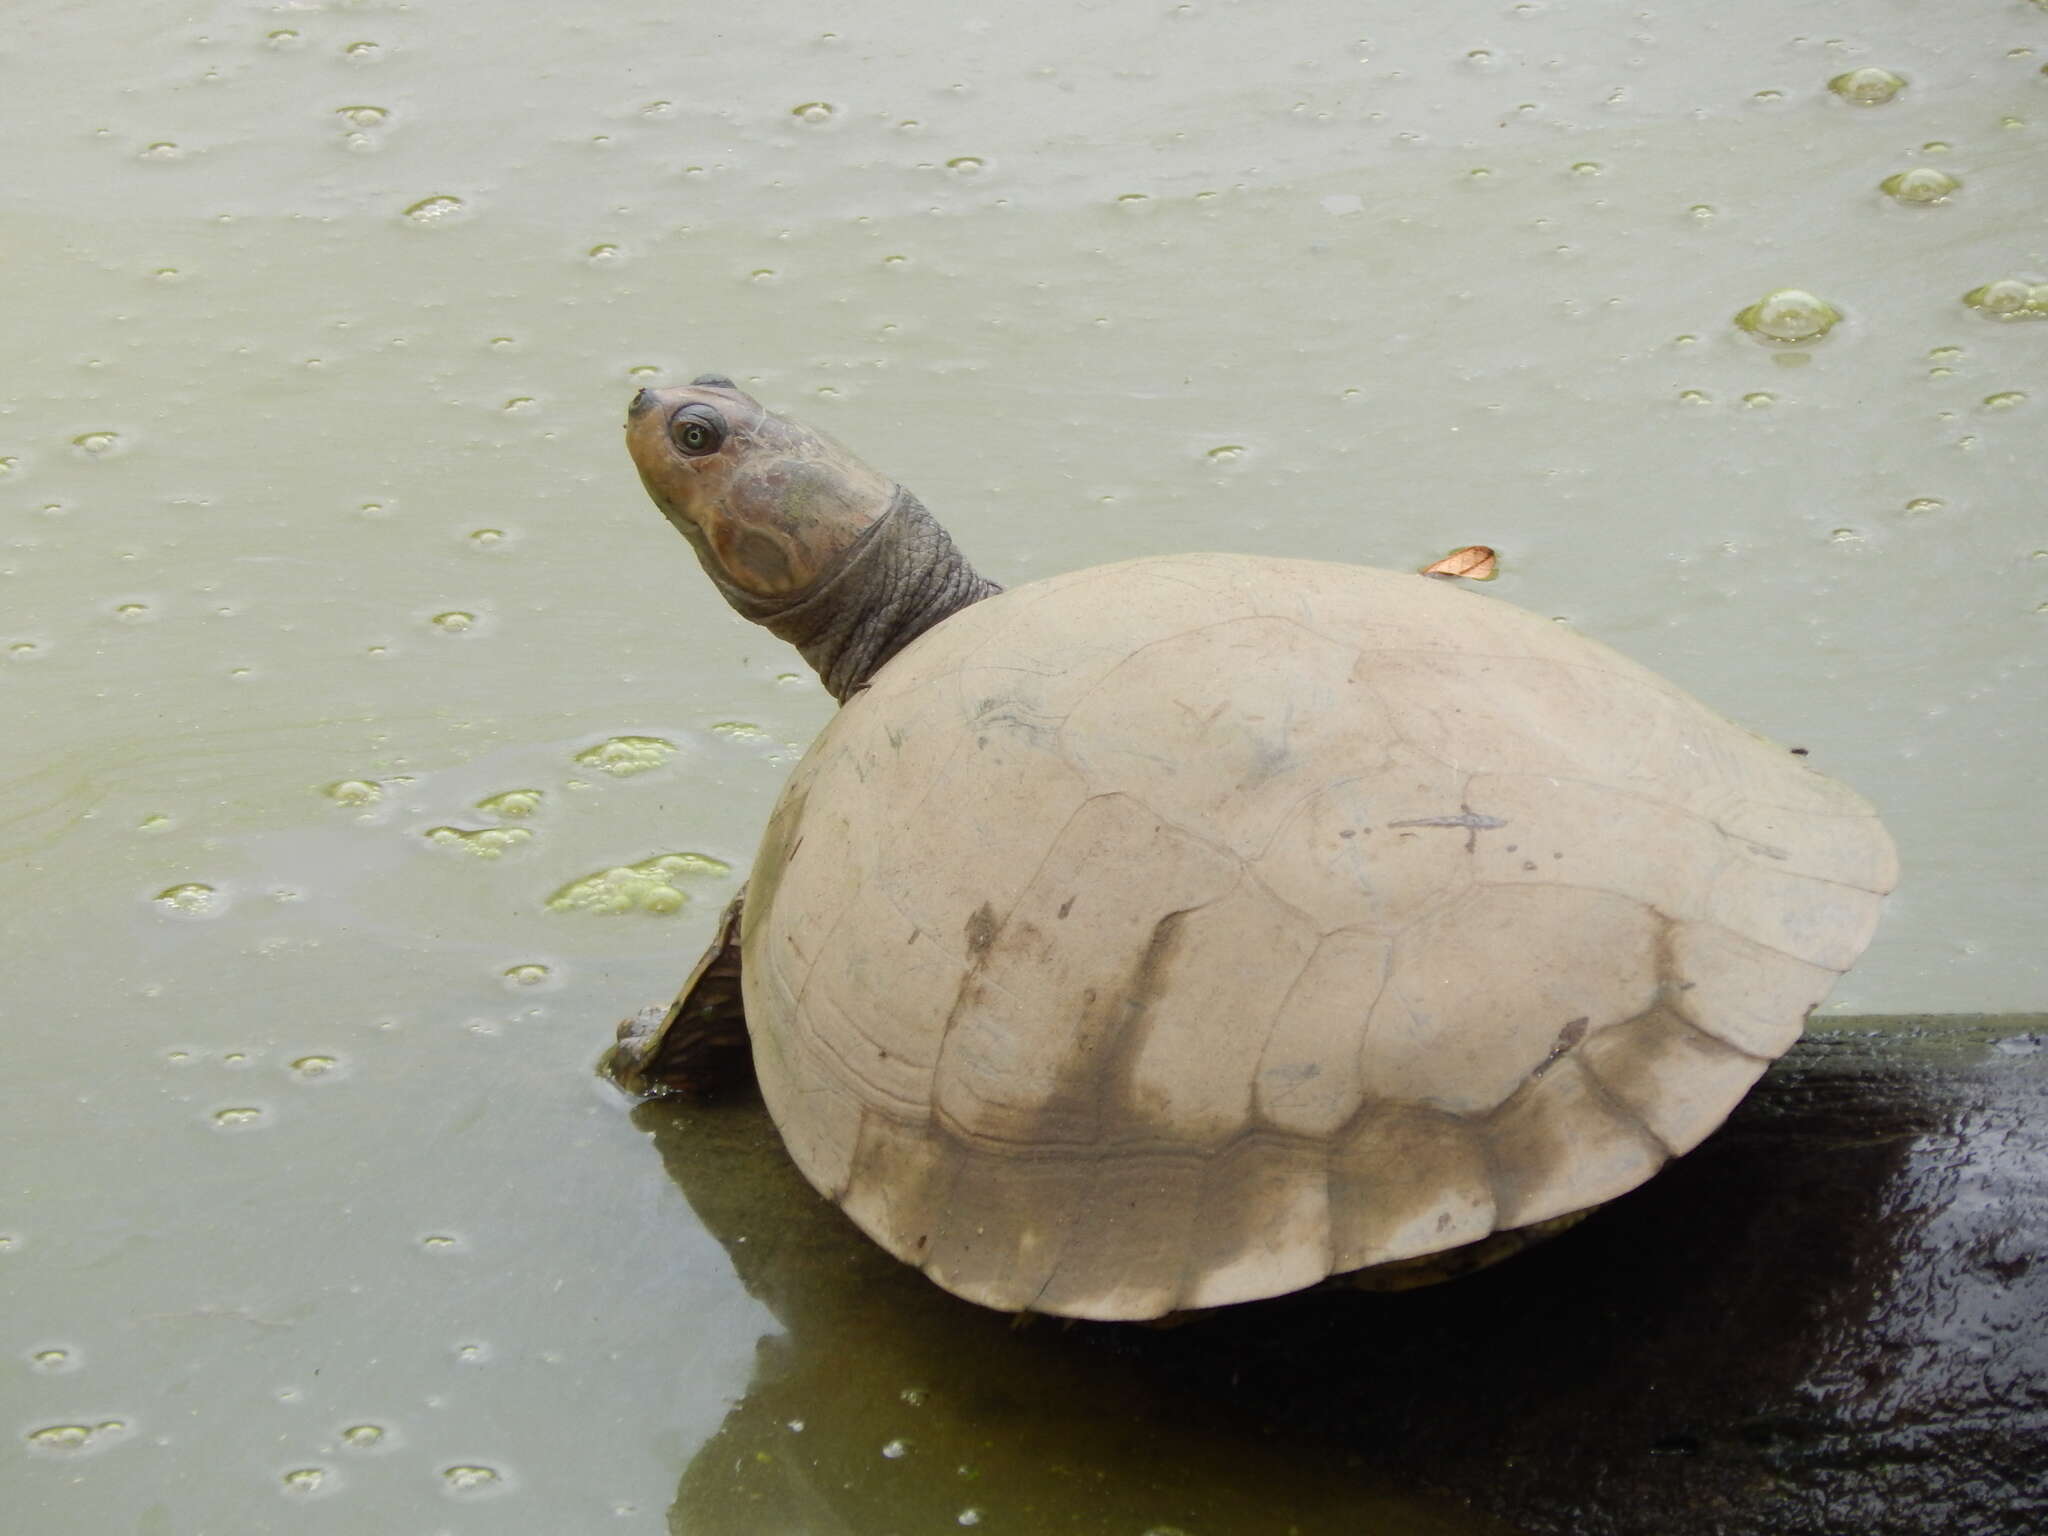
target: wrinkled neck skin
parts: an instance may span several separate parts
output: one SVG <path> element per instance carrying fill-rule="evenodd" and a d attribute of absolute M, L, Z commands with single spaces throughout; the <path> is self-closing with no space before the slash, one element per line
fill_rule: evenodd
<path fill-rule="evenodd" d="M 899 486 L 886 512 L 845 551 L 834 568 L 804 592 L 791 598 L 750 595 L 722 578 L 711 560 L 702 561 L 708 574 L 735 611 L 793 645 L 816 672 L 829 692 L 842 703 L 863 687 L 886 662 L 918 636 L 960 610 L 1002 589 L 973 570 L 945 531 L 913 494 Z"/>

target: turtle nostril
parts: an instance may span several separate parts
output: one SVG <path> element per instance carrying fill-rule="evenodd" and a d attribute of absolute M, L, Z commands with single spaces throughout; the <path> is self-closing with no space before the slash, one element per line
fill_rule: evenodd
<path fill-rule="evenodd" d="M 651 407 L 655 402 L 652 392 L 642 387 L 635 395 L 629 407 L 629 416 L 637 416 Z"/>

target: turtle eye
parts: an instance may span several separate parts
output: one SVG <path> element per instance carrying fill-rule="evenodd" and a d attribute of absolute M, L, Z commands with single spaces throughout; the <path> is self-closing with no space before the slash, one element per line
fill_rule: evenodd
<path fill-rule="evenodd" d="M 670 436 L 677 448 L 687 456 L 701 456 L 717 451 L 727 435 L 726 425 L 721 415 L 711 406 L 693 402 L 679 411 L 670 423 Z"/>

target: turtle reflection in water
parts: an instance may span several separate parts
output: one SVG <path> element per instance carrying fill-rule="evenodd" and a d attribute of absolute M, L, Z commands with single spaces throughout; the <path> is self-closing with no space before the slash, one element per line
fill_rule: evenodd
<path fill-rule="evenodd" d="M 842 706 L 793 773 L 774 810 L 746 890 L 676 1004 L 623 1025 L 607 1070 L 633 1092 L 703 1087 L 744 1040 L 770 1112 L 801 1172 L 881 1245 L 953 1293 L 993 1308 L 1115 1321 L 1271 1297 L 1354 1271 L 1399 1282 L 1469 1269 L 1633 1188 L 1717 1127 L 1868 941 L 1897 869 L 1891 842 L 1863 799 L 1614 652 L 1510 605 L 1424 577 L 1333 563 L 1206 553 L 1138 559 L 1001 590 L 975 573 L 917 499 L 822 435 L 767 410 L 720 375 L 635 397 L 626 436 L 645 486 L 732 607 L 796 646 Z"/>

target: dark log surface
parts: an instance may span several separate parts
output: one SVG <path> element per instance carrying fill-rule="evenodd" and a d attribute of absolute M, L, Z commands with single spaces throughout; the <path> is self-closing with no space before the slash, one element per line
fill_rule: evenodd
<path fill-rule="evenodd" d="M 2015 1536 L 2048 1531 L 2048 1019 L 1834 1021 L 1775 1068 L 1719 1134 L 1651 1182 L 1550 1243 L 1466 1280 L 1402 1295 L 1324 1294 L 1227 1310 L 1171 1330 L 1008 1321 L 955 1301 L 878 1251 L 796 1178 L 755 1104 L 643 1106 L 676 1179 L 786 1332 L 764 1342 L 754 1387 L 686 1474 L 673 1528 L 709 1532 L 752 1517 L 800 1518 L 800 1529 L 910 1530 L 975 1503 L 1012 1530 L 1131 1533 L 1153 1524 L 1202 1536 L 1329 1531 L 1571 1533 L 1575 1536 Z M 911 1436 L 928 1465 L 973 1465 L 973 1487 L 927 1485 L 890 1474 L 876 1447 L 893 1433 Z"/>

